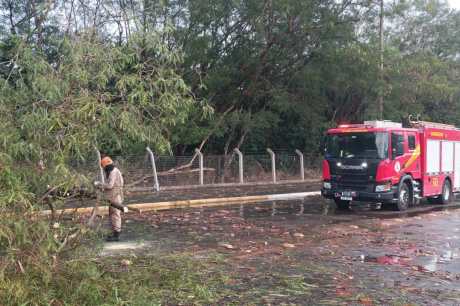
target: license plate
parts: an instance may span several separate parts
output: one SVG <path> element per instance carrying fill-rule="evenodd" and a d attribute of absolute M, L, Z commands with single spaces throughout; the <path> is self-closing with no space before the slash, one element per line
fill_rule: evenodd
<path fill-rule="evenodd" d="M 341 200 L 350 201 L 352 200 L 353 196 L 356 193 L 352 191 L 343 191 L 340 198 Z"/>

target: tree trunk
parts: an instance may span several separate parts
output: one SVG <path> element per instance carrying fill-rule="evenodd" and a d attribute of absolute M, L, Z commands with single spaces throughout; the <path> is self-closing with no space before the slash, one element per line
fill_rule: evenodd
<path fill-rule="evenodd" d="M 379 76 L 381 84 L 383 84 L 383 79 L 384 57 L 384 39 L 383 35 L 384 21 L 384 0 L 380 0 L 380 12 L 379 33 L 380 44 L 379 49 L 380 56 L 379 69 Z M 384 104 L 382 88 L 380 88 L 379 92 L 378 101 L 378 105 L 379 119 L 382 120 L 383 118 L 383 114 Z"/>

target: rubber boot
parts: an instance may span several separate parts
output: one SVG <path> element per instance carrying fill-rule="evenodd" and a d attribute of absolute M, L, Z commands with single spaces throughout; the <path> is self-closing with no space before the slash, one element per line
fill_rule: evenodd
<path fill-rule="evenodd" d="M 108 236 L 106 239 L 107 242 L 114 242 L 119 241 L 119 238 L 120 232 L 113 231 L 112 235 Z"/>

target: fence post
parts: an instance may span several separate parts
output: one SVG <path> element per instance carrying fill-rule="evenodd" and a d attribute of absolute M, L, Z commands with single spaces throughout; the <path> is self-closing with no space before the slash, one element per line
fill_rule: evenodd
<path fill-rule="evenodd" d="M 244 183 L 244 177 L 243 159 L 243 155 L 241 151 L 237 148 L 235 148 L 234 151 L 238 156 L 239 170 L 239 183 L 242 184 Z"/>
<path fill-rule="evenodd" d="M 151 162 L 153 174 L 154 180 L 154 191 L 158 191 L 160 190 L 159 185 L 157 172 L 155 159 L 154 155 L 152 151 L 148 146 L 146 149 L 149 155 Z"/>
<path fill-rule="evenodd" d="M 204 185 L 204 178 L 203 161 L 203 155 L 199 149 L 195 149 L 195 151 L 199 158 L 199 183 L 200 185 Z"/>
<path fill-rule="evenodd" d="M 271 159 L 271 163 L 272 177 L 273 183 L 276 183 L 276 168 L 275 153 L 269 148 L 267 148 L 267 151 L 270 155 Z"/>
<path fill-rule="evenodd" d="M 301 180 L 304 181 L 305 179 L 304 162 L 304 156 L 302 152 L 300 150 L 296 149 L 295 151 L 298 156 L 299 156 L 300 162 L 300 172 Z"/>
<path fill-rule="evenodd" d="M 96 147 L 95 149 L 97 154 L 98 164 L 99 170 L 100 180 L 104 185 L 105 181 L 105 178 L 103 169 L 101 165 L 101 156 L 100 152 Z"/>

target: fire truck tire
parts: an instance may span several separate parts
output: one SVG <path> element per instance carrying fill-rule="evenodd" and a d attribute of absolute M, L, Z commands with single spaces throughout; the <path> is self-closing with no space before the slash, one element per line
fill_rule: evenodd
<path fill-rule="evenodd" d="M 443 184 L 442 190 L 442 194 L 435 197 L 431 197 L 427 198 L 428 202 L 431 204 L 447 204 L 451 202 L 453 197 L 452 193 L 452 189 L 451 185 L 450 180 L 446 179 Z"/>
<path fill-rule="evenodd" d="M 338 199 L 334 199 L 334 201 L 337 207 L 337 209 L 342 210 L 347 210 L 351 207 L 350 206 L 351 201 L 342 200 Z"/>
<path fill-rule="evenodd" d="M 398 200 L 396 204 L 395 205 L 396 210 L 400 211 L 404 211 L 408 209 L 411 205 L 412 207 L 413 198 L 411 194 L 411 189 L 409 185 L 409 182 L 405 181 L 400 184 L 398 195 Z"/>
<path fill-rule="evenodd" d="M 452 200 L 452 188 L 451 183 L 449 179 L 446 179 L 444 182 L 442 190 L 442 193 L 439 198 L 439 203 L 442 204 L 449 204 Z"/>

